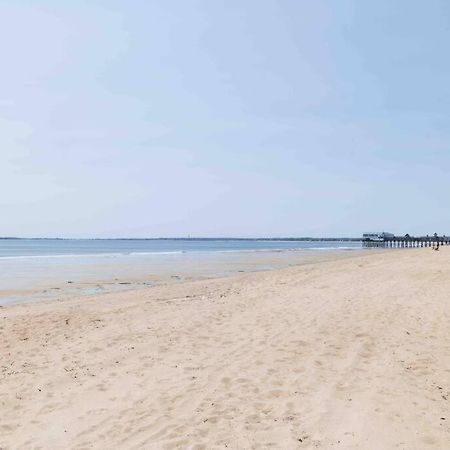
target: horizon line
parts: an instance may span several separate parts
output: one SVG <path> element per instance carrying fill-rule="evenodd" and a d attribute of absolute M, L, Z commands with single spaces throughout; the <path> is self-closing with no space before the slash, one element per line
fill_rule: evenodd
<path fill-rule="evenodd" d="M 36 237 L 0 236 L 0 240 L 320 240 L 335 239 L 358 240 L 362 237 L 346 236 L 333 236 L 329 237 L 321 236 L 317 237 L 309 236 L 291 236 L 259 237 L 229 237 L 225 236 L 205 237 L 200 236 L 188 237 Z"/>

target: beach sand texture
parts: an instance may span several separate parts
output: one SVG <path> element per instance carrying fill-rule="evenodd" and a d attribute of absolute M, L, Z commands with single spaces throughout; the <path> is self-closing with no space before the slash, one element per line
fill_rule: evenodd
<path fill-rule="evenodd" d="M 183 283 L 87 298 L 0 307 L 0 373 L 0 449 L 213 449 L 218 448 L 241 449 L 265 448 L 288 449 L 318 448 L 367 449 L 450 449 L 450 248 L 435 252 L 430 249 L 401 250 L 268 272 L 245 274 L 230 278 Z"/>

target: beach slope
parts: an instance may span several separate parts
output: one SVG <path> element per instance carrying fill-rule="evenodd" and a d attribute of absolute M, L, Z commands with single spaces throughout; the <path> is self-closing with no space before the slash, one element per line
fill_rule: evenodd
<path fill-rule="evenodd" d="M 0 307 L 0 448 L 91 449 L 262 448 L 297 449 L 310 448 L 375 449 L 450 449 L 450 248 L 435 252 L 430 249 L 402 250 L 222 279 L 175 284 L 87 298 Z"/>

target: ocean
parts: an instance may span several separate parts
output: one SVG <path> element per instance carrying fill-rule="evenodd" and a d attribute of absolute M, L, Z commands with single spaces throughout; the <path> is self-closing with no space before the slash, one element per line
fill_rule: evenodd
<path fill-rule="evenodd" d="M 225 276 L 246 272 L 275 269 L 348 255 L 361 248 L 361 242 L 339 241 L 250 240 L 216 239 L 159 239 L 155 240 L 119 239 L 104 240 L 98 239 L 0 239 L 0 304 L 44 298 L 61 298 L 68 295 L 83 295 L 149 286 L 162 283 Z"/>
<path fill-rule="evenodd" d="M 31 258 L 35 257 L 44 258 L 56 257 L 99 256 L 131 256 L 135 255 L 197 252 L 254 251 L 311 250 L 346 249 L 361 248 L 361 242 L 337 241 L 312 241 L 235 239 L 107 239 L 0 239 L 0 258 Z"/>

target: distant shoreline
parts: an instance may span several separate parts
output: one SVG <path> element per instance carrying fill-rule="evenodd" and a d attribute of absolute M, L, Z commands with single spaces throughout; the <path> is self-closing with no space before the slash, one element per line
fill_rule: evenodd
<path fill-rule="evenodd" d="M 86 240 L 91 240 L 106 241 L 111 240 L 134 241 L 165 241 L 169 240 L 182 241 L 266 241 L 279 242 L 283 241 L 298 242 L 358 242 L 362 241 L 362 238 L 343 237 L 328 237 L 330 238 L 322 237 L 317 238 L 311 237 L 288 237 L 266 238 L 241 238 L 219 237 L 213 237 L 209 238 L 197 237 L 190 238 L 178 237 L 141 238 L 73 238 L 51 237 L 0 237 L 0 240 L 71 240 L 75 241 Z"/>

